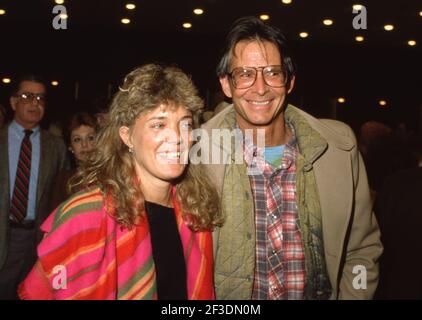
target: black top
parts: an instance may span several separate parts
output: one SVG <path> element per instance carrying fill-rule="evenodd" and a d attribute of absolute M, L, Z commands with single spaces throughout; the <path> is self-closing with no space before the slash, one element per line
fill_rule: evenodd
<path fill-rule="evenodd" d="M 184 257 L 182 244 L 178 230 L 175 216 L 173 208 L 165 207 L 156 203 L 145 202 L 145 206 L 149 223 L 152 245 L 152 250 L 156 273 L 158 299 L 163 300 L 187 300 L 187 292 L 186 267 Z"/>

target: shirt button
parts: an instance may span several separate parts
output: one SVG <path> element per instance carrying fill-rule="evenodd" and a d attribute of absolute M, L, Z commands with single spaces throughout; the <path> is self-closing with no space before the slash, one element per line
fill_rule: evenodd
<path fill-rule="evenodd" d="M 272 254 L 276 254 L 276 251 L 274 250 L 272 250 Z"/>
<path fill-rule="evenodd" d="M 277 216 L 274 214 L 271 215 L 271 216 L 274 220 L 277 219 Z"/>

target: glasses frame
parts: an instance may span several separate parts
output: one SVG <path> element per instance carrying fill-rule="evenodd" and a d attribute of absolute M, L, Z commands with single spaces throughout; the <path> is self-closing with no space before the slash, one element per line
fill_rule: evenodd
<path fill-rule="evenodd" d="M 288 78 L 286 70 L 280 65 L 268 65 L 270 66 L 256 67 L 246 67 L 248 66 L 234 68 L 230 73 L 227 73 L 233 86 L 237 89 L 247 89 L 251 87 L 256 83 L 258 72 L 261 72 L 265 84 L 271 87 L 277 88 L 281 88 L 286 86 L 288 81 Z M 233 74 L 236 70 L 240 70 L 238 69 L 250 69 L 255 70 L 255 77 L 253 81 L 249 86 L 243 87 L 238 87 L 234 78 Z M 274 68 L 276 68 L 274 67 L 280 68 L 284 75 L 284 84 L 283 84 L 279 86 L 275 86 L 268 83 L 264 75 L 265 69 Z"/>
<path fill-rule="evenodd" d="M 22 103 L 27 104 L 31 103 L 34 99 L 34 97 L 38 104 L 43 105 L 45 105 L 46 101 L 46 95 L 44 94 L 36 94 L 29 92 L 22 92 L 24 93 L 16 94 L 15 93 L 15 97 L 19 99 Z M 28 97 L 23 97 L 26 96 Z"/>

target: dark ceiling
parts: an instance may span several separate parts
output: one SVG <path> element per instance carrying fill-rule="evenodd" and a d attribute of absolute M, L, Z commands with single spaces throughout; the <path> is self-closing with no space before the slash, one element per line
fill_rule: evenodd
<path fill-rule="evenodd" d="M 330 114 L 329 100 L 342 95 L 347 99 L 347 107 L 362 118 L 379 117 L 378 99 L 387 99 L 390 120 L 400 114 L 412 119 L 422 103 L 420 92 L 422 68 L 422 5 L 422 0 L 383 1 L 313 0 L 293 0 L 289 6 L 278 0 L 101 0 L 65 0 L 64 4 L 69 15 L 67 30 L 54 30 L 52 26 L 54 0 L 0 0 L 0 9 L 6 10 L 6 14 L 0 16 L 0 78 L 7 77 L 14 79 L 20 74 L 30 72 L 42 73 L 50 80 L 60 80 L 60 88 L 54 88 L 56 98 L 68 106 L 75 102 L 75 83 L 78 83 L 78 102 L 106 98 L 110 96 L 125 74 L 131 69 L 145 62 L 160 61 L 175 63 L 191 74 L 209 105 L 211 94 L 218 89 L 218 82 L 214 71 L 225 34 L 234 20 L 242 16 L 267 14 L 271 17 L 268 22 L 281 28 L 289 39 L 299 67 L 297 87 L 293 96 L 294 102 L 323 116 Z M 355 16 L 352 12 L 352 5 L 358 3 L 367 8 L 367 30 L 354 30 L 352 23 Z M 0 102 L 4 104 L 8 94 L 7 86 L 0 82 Z M 351 117 L 352 111 L 346 109 L 343 113 L 344 120 L 359 121 Z M 324 26 L 322 20 L 326 18 L 334 19 L 334 23 L 331 27 Z M 391 33 L 384 30 L 384 24 L 393 24 L 395 28 Z M 134 3 L 137 9 L 130 11 L 125 8 L 126 3 Z M 193 8 L 202 8 L 205 12 L 199 16 L 193 13 Z M 299 37 L 301 31 L 309 32 L 310 36 L 304 40 Z M 132 22 L 126 26 L 120 22 L 123 17 L 129 18 Z M 365 36 L 365 41 L 360 43 L 354 41 L 357 35 Z M 412 48 L 406 44 L 412 38 L 418 44 Z M 185 29 L 181 26 L 185 22 L 192 23 L 192 29 Z"/>

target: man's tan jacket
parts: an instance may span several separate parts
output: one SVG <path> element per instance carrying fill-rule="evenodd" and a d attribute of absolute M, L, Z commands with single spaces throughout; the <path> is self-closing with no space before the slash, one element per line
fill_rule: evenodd
<path fill-rule="evenodd" d="M 324 250 L 327 270 L 332 289 L 331 299 L 371 299 L 377 286 L 378 278 L 378 260 L 382 252 L 379 229 L 373 212 L 365 168 L 352 130 L 346 124 L 332 120 L 318 120 L 298 108 L 288 105 L 285 112 L 285 118 L 294 126 L 300 154 L 302 147 L 306 147 L 307 153 L 312 155 L 313 143 L 323 141 L 324 149 L 315 146 L 316 153 L 309 157 L 309 170 L 314 170 L 321 208 Z M 255 234 L 253 202 L 250 192 L 242 192 L 242 186 L 246 188 L 247 178 L 239 181 L 239 185 L 232 188 L 239 190 L 240 203 L 245 203 L 244 208 L 253 208 L 248 212 L 232 212 L 225 210 L 226 214 L 238 215 L 243 214 L 246 222 L 240 222 L 242 232 L 234 230 L 223 234 L 231 234 L 231 239 L 222 239 L 220 235 L 225 226 L 216 230 L 214 236 L 215 275 L 217 299 L 250 299 L 252 290 L 253 274 L 246 266 L 255 264 Z M 221 128 L 226 117 L 234 116 L 234 106 L 230 106 L 202 126 L 208 133 L 210 140 L 201 142 L 218 148 L 218 141 L 212 140 L 212 129 Z M 204 167 L 209 177 L 214 183 L 221 196 L 223 191 L 225 170 L 230 164 L 205 164 Z M 236 255 L 237 259 L 230 262 L 218 260 L 220 250 L 231 250 L 231 255 Z M 224 290 L 219 290 L 219 285 L 224 282 Z M 226 286 L 229 281 L 233 281 L 232 286 Z M 301 128 L 296 128 L 298 120 Z"/>

